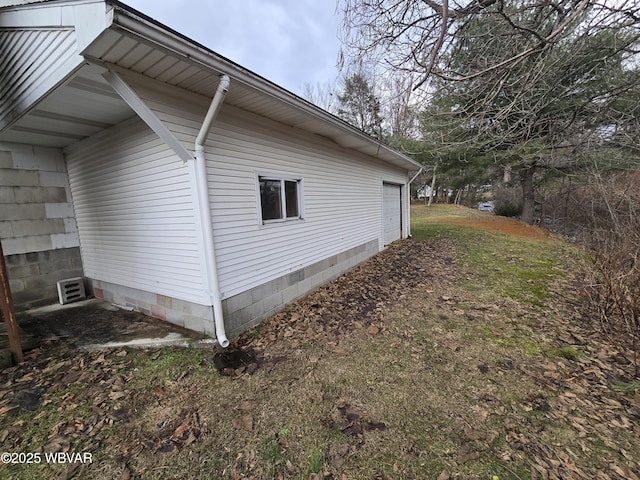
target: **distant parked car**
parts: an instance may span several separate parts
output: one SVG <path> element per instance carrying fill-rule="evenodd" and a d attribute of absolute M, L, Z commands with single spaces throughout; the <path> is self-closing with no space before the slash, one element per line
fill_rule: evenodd
<path fill-rule="evenodd" d="M 494 210 L 494 202 L 492 201 L 483 201 L 485 202 L 480 202 L 478 205 L 478 209 L 482 211 L 493 212 Z"/>

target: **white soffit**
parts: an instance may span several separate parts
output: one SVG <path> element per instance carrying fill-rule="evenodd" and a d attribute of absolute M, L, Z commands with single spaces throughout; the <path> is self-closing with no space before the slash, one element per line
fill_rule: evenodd
<path fill-rule="evenodd" d="M 226 74 L 231 77 L 231 87 L 225 99 L 226 103 L 293 127 L 299 128 L 330 139 L 342 147 L 356 150 L 408 170 L 418 170 L 421 165 L 316 106 L 178 33 L 150 19 L 116 3 L 113 25 L 85 50 L 85 55 L 99 63 L 104 62 L 117 65 L 165 83 L 211 98 L 215 91 L 219 75 Z"/>
<path fill-rule="evenodd" d="M 65 21 L 74 19 L 82 55 L 88 63 L 75 72 L 69 71 L 70 77 L 42 100 L 26 115 L 0 136 L 0 140 L 64 147 L 133 116 L 134 112 L 101 75 L 110 64 L 135 72 L 167 84 L 211 98 L 215 91 L 219 76 L 224 73 L 230 76 L 232 84 L 224 102 L 293 127 L 299 128 L 330 139 L 340 146 L 364 153 L 407 170 L 418 170 L 421 166 L 416 162 L 303 99 L 123 4 L 112 1 L 86 0 L 37 3 L 12 9 L 9 16 L 14 20 L 29 18 L 32 24 L 36 17 L 60 12 Z M 7 12 L 3 11 L 3 18 L 7 19 Z"/>

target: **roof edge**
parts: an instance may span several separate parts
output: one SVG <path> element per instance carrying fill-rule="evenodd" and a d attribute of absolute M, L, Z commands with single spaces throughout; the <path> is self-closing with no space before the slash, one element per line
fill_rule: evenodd
<path fill-rule="evenodd" d="M 384 152 L 384 156 L 376 156 L 384 161 L 389 161 L 391 157 L 404 164 L 408 170 L 417 170 L 423 167 L 420 163 L 399 152 L 384 142 L 369 135 L 338 117 L 256 73 L 227 58 L 143 13 L 117 0 L 104 0 L 115 8 L 113 23 L 123 29 L 166 47 L 183 56 L 219 72 L 231 75 L 234 80 L 256 89 L 309 115 L 327 122 L 348 134 L 354 136 L 371 145 L 375 145 L 379 154 Z"/>

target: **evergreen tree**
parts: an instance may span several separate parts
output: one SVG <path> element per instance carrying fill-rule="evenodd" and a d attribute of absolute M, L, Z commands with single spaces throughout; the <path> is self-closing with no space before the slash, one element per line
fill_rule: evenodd
<path fill-rule="evenodd" d="M 360 129 L 366 133 L 377 138 L 381 138 L 382 128 L 382 119 L 380 115 L 380 100 L 374 93 L 373 87 L 367 79 L 362 73 L 356 73 L 345 78 L 342 94 L 338 95 L 338 100 L 339 104 L 337 110 L 338 115 L 344 120 Z"/>

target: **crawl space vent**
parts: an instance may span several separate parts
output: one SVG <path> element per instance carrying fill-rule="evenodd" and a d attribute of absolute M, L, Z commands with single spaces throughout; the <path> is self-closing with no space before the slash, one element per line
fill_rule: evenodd
<path fill-rule="evenodd" d="M 64 305 L 73 302 L 85 299 L 86 297 L 83 279 L 80 277 L 57 281 L 57 286 L 60 304 Z"/>

